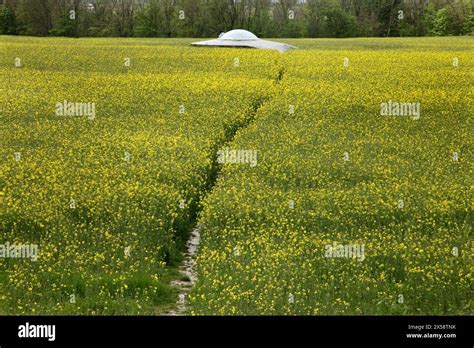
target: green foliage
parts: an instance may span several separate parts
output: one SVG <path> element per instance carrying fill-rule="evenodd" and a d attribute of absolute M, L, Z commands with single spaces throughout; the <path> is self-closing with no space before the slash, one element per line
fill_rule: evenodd
<path fill-rule="evenodd" d="M 135 24 L 133 30 L 133 36 L 138 37 L 151 37 L 156 36 L 156 31 L 153 27 L 152 21 L 149 14 L 149 9 L 147 8 L 145 9 L 140 9 L 135 15 L 134 20 Z"/>
<path fill-rule="evenodd" d="M 0 34 L 15 34 L 16 30 L 16 23 L 15 14 L 11 8 L 7 6 L 0 6 Z"/>
<path fill-rule="evenodd" d="M 76 0 L 69 2 L 62 0 L 19 0 L 7 6 L 2 6 L 0 12 L 0 34 L 13 34 L 43 36 L 80 36 L 149 37 L 217 37 L 220 33 L 239 28 L 250 30 L 260 37 L 345 37 L 368 36 L 422 36 L 463 35 L 472 33 L 474 27 L 472 18 L 473 4 L 471 0 L 441 0 L 434 2 L 391 0 L 372 0 L 353 2 L 338 0 L 308 0 L 303 3 L 296 0 L 281 0 L 274 2 L 267 0 L 243 0 L 236 2 L 225 0 L 122 0 L 114 2 L 106 0 L 97 0 L 92 8 L 87 1 Z M 68 12 L 72 7 L 76 10 L 77 18 L 73 21 L 67 19 Z M 404 18 L 398 18 L 401 10 Z"/>
<path fill-rule="evenodd" d="M 48 32 L 52 36 L 61 36 L 72 37 L 76 36 L 77 32 L 77 22 L 74 20 L 70 19 L 68 15 L 60 18 L 60 19 L 55 27 Z"/>
<path fill-rule="evenodd" d="M 326 13 L 327 19 L 325 28 L 326 30 L 326 36 L 333 37 L 349 37 L 357 35 L 356 24 L 356 19 L 339 8 L 334 8 Z"/>
<path fill-rule="evenodd" d="M 463 28 L 463 33 L 469 35 L 474 35 L 474 12 L 470 14 L 470 15 L 465 22 Z"/>
<path fill-rule="evenodd" d="M 436 36 L 444 36 L 449 35 L 449 22 L 450 18 L 449 17 L 448 10 L 445 8 L 438 10 L 433 20 L 433 27 L 430 33 Z"/>

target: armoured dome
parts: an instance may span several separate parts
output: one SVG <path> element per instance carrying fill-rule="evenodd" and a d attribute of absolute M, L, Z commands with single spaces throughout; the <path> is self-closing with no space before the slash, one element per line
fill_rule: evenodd
<path fill-rule="evenodd" d="M 221 40 L 246 41 L 251 40 L 258 40 L 257 36 L 256 36 L 252 33 L 246 30 L 239 29 L 235 29 L 225 33 L 221 36 L 218 38 Z"/>

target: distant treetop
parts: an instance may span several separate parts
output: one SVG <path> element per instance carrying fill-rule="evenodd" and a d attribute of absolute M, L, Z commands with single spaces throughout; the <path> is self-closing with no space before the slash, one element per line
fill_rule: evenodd
<path fill-rule="evenodd" d="M 254 33 L 259 37 L 328 37 L 389 36 L 425 36 L 472 35 L 474 31 L 474 16 L 472 0 L 296 0 L 0 0 L 0 34 L 19 35 L 88 37 L 106 36 L 127 37 L 217 37 L 220 33 L 241 27 Z"/>

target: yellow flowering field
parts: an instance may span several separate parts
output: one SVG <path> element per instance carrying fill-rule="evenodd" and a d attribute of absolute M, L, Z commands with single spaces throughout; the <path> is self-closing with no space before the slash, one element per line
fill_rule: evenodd
<path fill-rule="evenodd" d="M 229 148 L 258 150 L 258 164 L 254 166 L 225 163 L 217 186 L 205 200 L 201 221 L 204 226 L 198 261 L 200 281 L 192 294 L 193 314 L 272 314 L 294 315 L 393 314 L 451 314 L 472 313 L 472 129 L 473 101 L 472 88 L 474 62 L 471 39 L 446 39 L 398 39 L 300 40 L 293 43 L 307 48 L 283 55 L 284 76 L 274 97 L 259 109 L 254 123 L 235 138 Z M 383 113 L 382 104 L 417 103 L 419 108 L 411 114 Z M 355 246 L 354 252 L 343 253 L 340 246 Z"/>
<path fill-rule="evenodd" d="M 198 282 L 186 300 L 190 314 L 459 314 L 472 312 L 472 121 L 473 41 L 469 38 L 286 40 L 301 49 L 282 54 L 268 50 L 191 48 L 189 39 L 78 39 L 1 37 L 0 45 L 0 314 L 159 314 L 177 302 L 177 291 L 169 283 L 181 277 L 176 267 L 183 261 L 184 244 L 194 224 L 202 227 L 197 259 Z M 37 245 L 37 257 L 1 256 L 7 245 Z"/>
<path fill-rule="evenodd" d="M 1 109 L 0 188 L 2 201 L 0 208 L 0 245 L 38 245 L 38 258 L 0 258 L 0 313 L 15 314 L 81 313 L 86 314 L 142 314 L 159 312 L 159 307 L 175 301 L 175 292 L 168 286 L 171 278 L 178 277 L 175 267 L 181 259 L 181 247 L 194 220 L 200 196 L 205 192 L 214 168 L 214 149 L 235 131 L 268 94 L 274 80 L 272 67 L 266 61 L 280 57 L 277 53 L 240 52 L 239 66 L 235 66 L 235 52 L 224 51 L 219 54 L 159 40 L 80 40 L 1 37 L 0 42 L 0 101 Z M 86 103 L 90 108 L 71 110 L 68 103 Z"/>

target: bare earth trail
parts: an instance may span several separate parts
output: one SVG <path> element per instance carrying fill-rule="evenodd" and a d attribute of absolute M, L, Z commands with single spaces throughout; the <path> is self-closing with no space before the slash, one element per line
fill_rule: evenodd
<path fill-rule="evenodd" d="M 200 233 L 201 227 L 197 225 L 191 232 L 188 240 L 186 244 L 186 251 L 184 254 L 185 259 L 180 266 L 179 270 L 183 277 L 179 280 L 173 280 L 170 285 L 178 290 L 178 302 L 176 308 L 169 310 L 161 315 L 169 316 L 184 315 L 188 314 L 187 298 L 190 291 L 195 284 L 198 278 L 195 266 L 195 261 L 200 241 Z"/>

